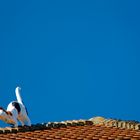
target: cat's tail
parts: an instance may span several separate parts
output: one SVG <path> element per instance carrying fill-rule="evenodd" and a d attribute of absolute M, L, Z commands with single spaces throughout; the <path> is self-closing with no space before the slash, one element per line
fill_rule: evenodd
<path fill-rule="evenodd" d="M 23 104 L 23 102 L 20 94 L 21 88 L 20 87 L 16 87 L 15 91 L 17 100 L 19 103 Z"/>

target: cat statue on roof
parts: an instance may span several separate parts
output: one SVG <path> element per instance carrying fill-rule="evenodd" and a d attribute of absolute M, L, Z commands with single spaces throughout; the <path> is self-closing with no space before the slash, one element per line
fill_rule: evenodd
<path fill-rule="evenodd" d="M 16 95 L 17 101 L 14 101 L 10 102 L 7 108 L 7 110 L 6 110 L 1 107 L 0 108 L 0 120 L 4 121 L 6 123 L 13 125 L 15 127 L 19 126 L 18 125 L 18 121 L 20 121 L 21 125 L 24 126 L 31 126 L 31 122 L 29 116 L 28 118 L 28 113 L 26 108 L 24 104 L 23 103 L 20 93 L 21 89 L 20 87 L 16 87 L 15 91 Z"/>

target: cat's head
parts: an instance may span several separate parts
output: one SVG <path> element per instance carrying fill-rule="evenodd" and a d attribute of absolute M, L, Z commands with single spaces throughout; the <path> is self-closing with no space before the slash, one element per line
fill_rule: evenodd
<path fill-rule="evenodd" d="M 3 119 L 4 118 L 6 113 L 5 114 L 5 110 L 1 107 L 0 108 L 0 119 Z"/>
<path fill-rule="evenodd" d="M 1 120 L 5 121 L 7 117 L 8 116 L 12 116 L 12 113 L 10 111 L 6 111 L 4 108 L 0 107 L 0 120 Z"/>

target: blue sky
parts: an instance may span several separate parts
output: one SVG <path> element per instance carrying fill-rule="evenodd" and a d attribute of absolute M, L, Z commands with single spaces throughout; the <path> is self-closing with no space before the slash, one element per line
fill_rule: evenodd
<path fill-rule="evenodd" d="M 0 4 L 0 106 L 6 108 L 9 102 L 16 99 L 14 91 L 17 85 L 21 86 L 23 99 L 28 109 L 30 117 L 33 123 L 53 121 L 57 121 L 79 119 L 87 119 L 93 116 L 103 116 L 107 118 L 114 118 L 130 120 L 136 120 L 140 121 L 139 103 L 140 93 L 140 40 L 140 22 L 139 13 L 140 15 L 139 1 L 131 1 L 127 0 L 121 1 L 110 0 L 84 1 L 80 0 L 62 1 L 46 0 L 20 1 L 14 0 L 16 1 L 1 1 Z M 3 122 L 0 122 L 1 127 L 5 125 Z"/>

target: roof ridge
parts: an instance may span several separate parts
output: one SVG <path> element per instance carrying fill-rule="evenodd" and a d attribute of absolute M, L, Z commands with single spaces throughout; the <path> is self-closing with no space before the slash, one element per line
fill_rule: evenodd
<path fill-rule="evenodd" d="M 82 126 L 89 125 L 93 125 L 93 122 L 88 120 L 73 120 L 71 121 L 65 121 L 59 122 L 55 122 L 41 123 L 33 124 L 30 126 L 26 126 L 10 127 L 0 128 L 0 134 L 9 133 L 25 132 L 39 130 L 44 130 L 56 128 L 64 128 L 70 126 Z"/>
<path fill-rule="evenodd" d="M 14 127 L 10 127 L 0 128 L 0 134 L 11 133 L 26 132 L 31 131 L 52 129 L 59 128 L 65 128 L 71 126 L 78 126 L 93 125 L 97 126 L 114 127 L 120 129 L 127 129 L 136 130 L 140 130 L 140 123 L 137 121 L 125 121 L 114 119 L 106 119 L 102 117 L 93 117 L 93 118 L 86 120 L 81 119 L 79 120 L 70 120 L 58 122 L 54 122 L 40 123 L 34 124 L 30 126 L 24 126 Z"/>
<path fill-rule="evenodd" d="M 104 125 L 110 127 L 116 127 L 120 128 L 129 129 L 140 130 L 140 122 L 138 121 L 132 120 L 128 120 L 114 119 L 106 119 L 102 117 L 94 117 L 90 119 L 88 119 L 94 123 L 92 124 L 100 125 Z"/>

